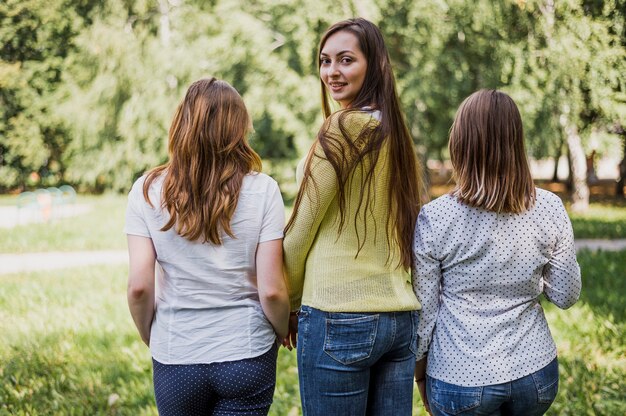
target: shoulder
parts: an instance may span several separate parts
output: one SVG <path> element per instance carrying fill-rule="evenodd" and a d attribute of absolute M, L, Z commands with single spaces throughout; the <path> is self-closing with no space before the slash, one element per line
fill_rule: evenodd
<path fill-rule="evenodd" d="M 324 124 L 327 129 L 332 132 L 339 131 L 343 128 L 348 134 L 358 134 L 366 128 L 373 128 L 379 124 L 376 112 L 356 110 L 340 110 L 330 115 L 326 120 Z"/>
<path fill-rule="evenodd" d="M 278 183 L 270 176 L 264 173 L 254 171 L 246 175 L 243 180 L 242 189 L 247 192 L 260 193 L 266 193 L 275 190 L 279 189 Z"/>
<path fill-rule="evenodd" d="M 425 215 L 431 218 L 447 218 L 453 215 L 455 212 L 463 209 L 464 205 L 458 201 L 455 197 L 449 194 L 445 194 L 431 201 L 423 206 L 420 212 L 420 215 Z"/>
<path fill-rule="evenodd" d="M 547 190 L 540 188 L 535 188 L 537 200 L 546 201 L 546 202 L 562 204 L 562 202 L 560 198 L 555 194 Z"/>
<path fill-rule="evenodd" d="M 562 200 L 555 194 L 549 191 L 539 188 L 535 188 L 536 194 L 536 205 L 539 209 L 543 208 L 551 210 L 564 211 L 565 209 Z"/>
<path fill-rule="evenodd" d="M 535 215 L 546 216 L 563 225 L 569 221 L 569 216 L 561 199 L 553 193 L 543 189 L 536 188 L 536 200 L 534 210 L 537 214 Z"/>
<path fill-rule="evenodd" d="M 129 202 L 146 204 L 149 205 L 144 196 L 144 189 L 149 173 L 145 173 L 133 183 L 132 187 L 128 195 Z M 161 197 L 161 193 L 164 177 L 163 173 L 152 181 L 148 190 L 148 196 L 153 206 L 157 206 L 160 205 Z"/>
<path fill-rule="evenodd" d="M 147 174 L 144 174 L 135 181 L 132 186 L 129 192 L 129 198 L 136 196 L 138 194 L 143 194 L 143 189 L 145 182 L 147 178 Z"/>

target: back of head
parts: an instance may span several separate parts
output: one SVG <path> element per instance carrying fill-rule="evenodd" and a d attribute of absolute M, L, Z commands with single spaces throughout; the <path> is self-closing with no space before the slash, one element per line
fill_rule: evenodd
<path fill-rule="evenodd" d="M 180 235 L 191 240 L 209 241 L 215 244 L 221 244 L 220 234 L 222 230 L 232 237 L 230 221 L 236 207 L 243 177 L 251 171 L 259 171 L 261 167 L 260 157 L 248 146 L 247 135 L 251 128 L 251 122 L 243 100 L 235 89 L 226 82 L 213 78 L 198 80 L 192 84 L 176 110 L 169 132 L 169 162 L 150 171 L 144 185 L 144 195 L 148 201 L 148 190 L 152 182 L 162 174 L 166 175 L 163 182 L 163 207 L 170 213 L 170 220 L 161 230 L 167 230 L 174 226 Z"/>
<path fill-rule="evenodd" d="M 532 207 L 535 200 L 535 188 L 532 180 L 525 150 L 522 120 L 517 107 L 512 99 L 504 93 L 496 90 L 479 90 L 464 100 L 458 110 L 450 132 L 449 149 L 457 185 L 453 193 L 459 200 L 468 205 L 500 213 L 520 213 Z"/>

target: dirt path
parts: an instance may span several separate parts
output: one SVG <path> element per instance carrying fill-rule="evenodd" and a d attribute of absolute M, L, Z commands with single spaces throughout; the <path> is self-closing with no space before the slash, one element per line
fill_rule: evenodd
<path fill-rule="evenodd" d="M 21 254 L 0 254 L 0 274 L 6 274 L 60 269 L 100 264 L 105 264 L 109 265 L 118 264 L 126 264 L 128 261 L 128 253 L 124 250 L 110 251 L 54 252 L 31 253 Z"/>

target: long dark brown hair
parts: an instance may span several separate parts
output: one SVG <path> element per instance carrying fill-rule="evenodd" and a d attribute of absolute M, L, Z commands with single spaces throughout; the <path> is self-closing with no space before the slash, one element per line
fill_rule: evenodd
<path fill-rule="evenodd" d="M 522 120 L 515 102 L 505 93 L 495 90 L 479 90 L 465 99 L 458 110 L 450 132 L 449 149 L 455 177 L 457 185 L 452 194 L 465 204 L 500 213 L 521 213 L 531 208 L 535 201 L 535 188 L 531 175 L 525 150 Z"/>
<path fill-rule="evenodd" d="M 411 246 L 415 223 L 421 202 L 421 176 L 411 137 L 401 110 L 389 57 L 381 32 L 376 25 L 362 18 L 356 18 L 339 22 L 330 27 L 321 38 L 318 54 L 318 69 L 321 65 L 320 54 L 328 38 L 337 32 L 346 31 L 356 36 L 359 46 L 367 61 L 366 73 L 362 87 L 348 109 L 340 111 L 338 115 L 339 127 L 343 137 L 330 134 L 328 130 L 331 113 L 330 93 L 321 79 L 322 110 L 326 121 L 319 132 L 316 139 L 334 169 L 338 179 L 338 189 L 340 216 L 339 233 L 345 224 L 346 186 L 358 165 L 364 170 L 364 181 L 360 193 L 359 209 L 369 210 L 373 190 L 372 179 L 381 149 L 384 144 L 388 144 L 389 154 L 388 168 L 390 181 L 388 194 L 391 210 L 387 219 L 387 229 L 395 230 L 393 239 L 399 246 L 401 253 L 400 264 L 406 269 L 410 269 L 412 262 Z M 380 111 L 380 122 L 367 124 L 356 138 L 350 138 L 345 123 L 351 112 L 362 111 L 364 107 Z M 286 231 L 292 226 L 305 192 L 315 187 L 310 168 L 313 155 L 311 151 L 305 167 L 303 180 L 295 202 L 293 214 L 288 222 Z M 356 256 L 363 246 L 367 235 L 361 240 L 357 233 L 359 244 Z M 354 219 L 355 229 L 359 218 L 365 218 L 357 214 Z M 391 244 L 387 233 L 387 245 Z M 366 157 L 369 163 L 362 164 Z"/>
<path fill-rule="evenodd" d="M 151 184 L 160 176 L 164 175 L 162 190 L 162 207 L 168 211 L 170 218 L 160 231 L 165 231 L 173 227 L 179 235 L 192 241 L 199 240 L 219 245 L 222 241 L 220 235 L 222 231 L 234 238 L 230 224 L 236 206 L 244 176 L 251 172 L 261 170 L 261 160 L 248 144 L 247 136 L 251 128 L 251 121 L 244 103 L 237 91 L 226 82 L 212 78 L 198 80 L 192 84 L 176 110 L 169 132 L 169 161 L 164 165 L 154 168 L 148 173 L 143 189 L 145 199 L 152 205 L 148 193 Z"/>

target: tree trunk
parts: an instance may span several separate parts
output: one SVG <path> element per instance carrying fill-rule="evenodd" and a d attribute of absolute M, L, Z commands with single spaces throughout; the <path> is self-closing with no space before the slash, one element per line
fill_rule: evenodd
<path fill-rule="evenodd" d="M 622 126 L 619 133 L 622 139 L 622 154 L 623 158 L 618 166 L 619 170 L 619 175 L 618 179 L 616 183 L 616 196 L 619 198 L 624 198 L 624 187 L 626 183 L 626 131 Z"/>
<path fill-rule="evenodd" d="M 571 208 L 573 212 L 583 212 L 587 210 L 589 206 L 589 189 L 586 180 L 586 160 L 580 136 L 577 128 L 564 113 L 561 117 L 561 123 L 564 128 L 566 136 L 566 142 L 568 147 L 570 160 L 572 188 L 571 197 L 572 203 Z"/>
<path fill-rule="evenodd" d="M 552 180 L 553 182 L 557 182 L 559 181 L 558 174 L 559 163 L 561 155 L 562 155 L 563 139 L 561 139 L 560 143 L 557 149 L 554 160 L 554 168 Z"/>

